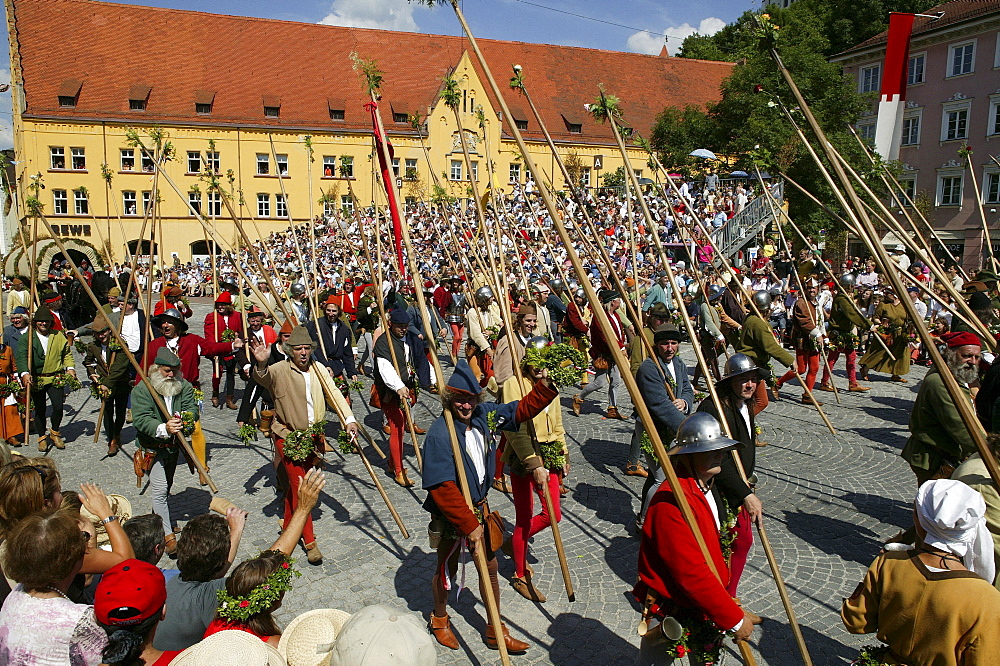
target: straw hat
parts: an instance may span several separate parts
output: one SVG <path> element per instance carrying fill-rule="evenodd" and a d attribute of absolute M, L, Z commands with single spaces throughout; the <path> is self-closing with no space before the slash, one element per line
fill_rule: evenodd
<path fill-rule="evenodd" d="M 172 666 L 286 666 L 286 663 L 276 649 L 250 633 L 239 630 L 224 630 L 211 635 L 182 652 L 170 662 Z"/>
<path fill-rule="evenodd" d="M 332 652 L 338 634 L 351 615 L 343 611 L 335 609 L 315 609 L 304 613 L 295 618 L 282 633 L 278 648 L 280 655 L 288 662 L 289 666 L 329 666 Z"/>
<path fill-rule="evenodd" d="M 107 497 L 109 501 L 113 515 L 118 516 L 119 524 L 123 524 L 129 520 L 133 515 L 133 509 L 128 499 L 123 496 L 115 494 L 109 494 Z M 100 525 L 100 518 L 92 513 L 84 507 L 81 507 L 80 512 L 81 517 L 85 518 L 95 525 L 98 546 L 109 545 L 110 539 L 106 530 L 106 525 Z"/>

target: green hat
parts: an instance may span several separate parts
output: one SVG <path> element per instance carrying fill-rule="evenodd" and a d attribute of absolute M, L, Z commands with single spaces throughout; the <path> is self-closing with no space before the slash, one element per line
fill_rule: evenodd
<path fill-rule="evenodd" d="M 40 306 L 35 312 L 33 318 L 33 322 L 42 322 L 55 323 L 55 317 L 49 308 L 45 306 Z"/>
<path fill-rule="evenodd" d="M 650 307 L 646 312 L 647 316 L 655 316 L 659 318 L 668 318 L 670 314 L 669 310 L 665 304 L 661 302 L 657 302 Z"/>
<path fill-rule="evenodd" d="M 161 347 L 158 351 L 154 360 L 154 364 L 161 366 L 171 367 L 175 368 L 180 366 L 181 362 L 177 355 L 165 347 Z"/>
<path fill-rule="evenodd" d="M 292 330 L 289 339 L 284 343 L 289 347 L 293 347 L 303 345 L 310 345 L 315 349 L 316 344 L 305 327 L 301 326 L 295 326 Z"/>

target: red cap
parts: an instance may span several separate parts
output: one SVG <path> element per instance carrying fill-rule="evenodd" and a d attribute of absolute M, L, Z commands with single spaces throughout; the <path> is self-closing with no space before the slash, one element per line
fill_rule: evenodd
<path fill-rule="evenodd" d="M 288 334 L 292 332 L 293 327 L 297 325 L 297 319 L 293 316 L 288 319 L 284 322 L 279 330 L 279 333 Z"/>
<path fill-rule="evenodd" d="M 325 305 L 334 304 L 340 306 L 342 305 L 342 298 L 336 294 L 330 294 L 324 304 Z"/>
<path fill-rule="evenodd" d="M 232 294 L 228 291 L 222 291 L 215 300 L 216 305 L 220 303 L 226 304 L 232 304 Z"/>
<path fill-rule="evenodd" d="M 976 335 L 970 332 L 962 331 L 952 332 L 942 334 L 941 339 L 947 344 L 949 348 L 954 348 L 969 345 L 982 346 L 980 338 Z"/>
<path fill-rule="evenodd" d="M 117 564 L 104 573 L 96 589 L 94 601 L 94 610 L 96 618 L 100 623 L 110 626 L 128 626 L 137 624 L 160 612 L 166 601 L 165 581 L 162 572 L 154 565 L 135 559 L 130 559 Z"/>

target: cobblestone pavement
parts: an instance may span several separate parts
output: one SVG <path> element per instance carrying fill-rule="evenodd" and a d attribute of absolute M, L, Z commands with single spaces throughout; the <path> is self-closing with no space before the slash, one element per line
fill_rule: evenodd
<path fill-rule="evenodd" d="M 906 436 L 906 423 L 923 369 L 914 367 L 908 384 L 895 384 L 874 373 L 869 394 L 842 393 L 839 406 L 831 393 L 818 393 L 838 434 L 830 435 L 814 409 L 798 404 L 799 387 L 790 384 L 759 418 L 768 447 L 758 451 L 759 492 L 764 502 L 767 530 L 815 665 L 846 664 L 857 654 L 857 647 L 874 639 L 847 635 L 838 617 L 842 597 L 848 596 L 879 549 L 879 542 L 906 523 L 915 481 L 898 454 Z M 643 480 L 622 474 L 632 423 L 603 420 L 598 402 L 589 402 L 581 418 L 569 412 L 571 389 L 561 395 L 573 464 L 563 505 L 562 534 L 576 592 L 576 603 L 568 603 L 549 530 L 534 538 L 529 557 L 548 602 L 540 605 L 526 601 L 501 580 L 501 609 L 513 634 L 530 642 L 531 649 L 514 663 L 596 664 L 632 663 L 637 655 L 637 611 L 627 594 L 635 580 L 638 540 L 630 533 Z M 328 453 L 328 480 L 316 517 L 316 534 L 326 557 L 322 566 L 309 566 L 300 548 L 298 555 L 302 574 L 277 616 L 283 625 L 308 608 L 329 607 L 354 612 L 371 603 L 391 604 L 426 616 L 432 604 L 429 586 L 435 559 L 428 545 L 422 489 L 399 489 L 385 472 L 375 451 L 368 447 L 367 454 L 412 536 L 403 539 L 359 459 Z M 270 448 L 264 439 L 246 447 L 236 438 L 235 411 L 212 409 L 209 403 L 203 415 L 213 477 L 221 493 L 251 513 L 239 555 L 242 560 L 269 546 L 278 534 L 281 505 L 274 491 Z M 61 467 L 65 488 L 88 480 L 128 497 L 139 514 L 150 511 L 150 500 L 136 490 L 130 457 L 134 429 L 127 425 L 124 435 L 126 454 L 108 459 L 104 442 L 93 444 L 96 405 L 86 389 L 70 395 L 62 429 L 69 444 L 65 451 L 49 451 Z M 752 641 L 759 665 L 802 664 L 762 549 L 755 546 L 739 591 L 746 605 L 767 619 Z M 440 663 L 498 663 L 498 654 L 485 648 L 481 635 L 486 621 L 471 563 L 466 580 L 471 586 L 450 609 L 461 650 L 439 650 Z M 171 499 L 171 512 L 180 523 L 207 511 L 212 494 L 180 465 Z M 381 443 L 379 415 L 355 396 L 354 412 Z M 440 412 L 431 395 L 422 394 L 415 412 L 418 423 L 426 428 Z M 514 512 L 510 497 L 491 492 L 492 505 L 512 524 Z M 198 331 L 210 304 L 196 303 L 192 331 Z M 501 577 L 512 576 L 512 562 L 499 553 Z M 210 390 L 210 364 L 203 360 L 200 379 Z M 406 442 L 407 462 L 417 480 L 412 445 Z M 837 372 L 839 384 L 847 385 L 842 371 Z"/>

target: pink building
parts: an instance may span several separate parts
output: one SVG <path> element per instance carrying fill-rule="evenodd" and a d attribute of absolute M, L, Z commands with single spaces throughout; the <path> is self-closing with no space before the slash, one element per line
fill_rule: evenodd
<path fill-rule="evenodd" d="M 929 219 L 952 253 L 969 269 L 979 268 L 984 253 L 983 226 L 972 178 L 978 183 L 995 254 L 1000 258 L 1000 167 L 990 156 L 1000 156 L 1000 4 L 995 0 L 952 0 L 926 11 L 927 15 L 943 14 L 938 19 L 916 17 L 910 42 L 908 75 L 899 159 L 904 170 L 900 181 L 912 198 L 930 203 Z M 874 142 L 876 117 L 887 37 L 884 32 L 831 59 L 857 80 L 859 92 L 874 92 L 872 112 L 857 123 L 859 135 Z M 959 151 L 966 143 L 973 150 L 971 174 Z"/>

